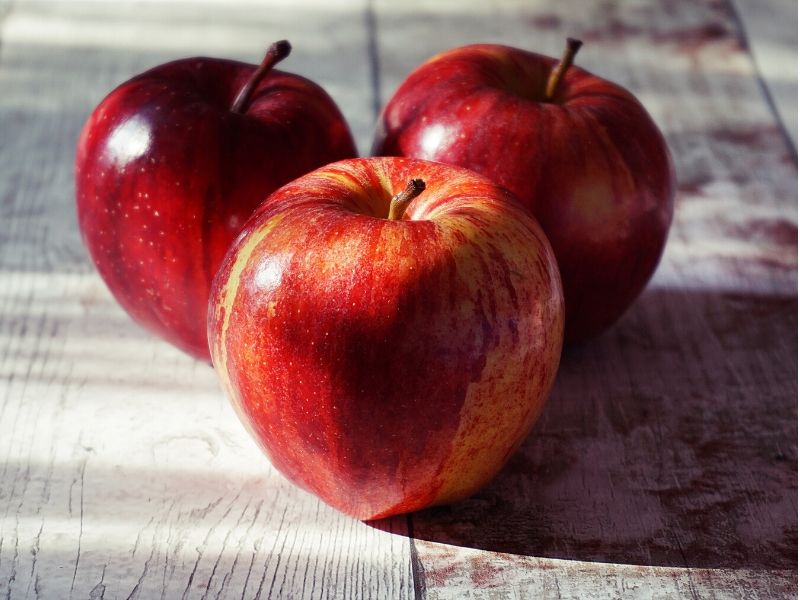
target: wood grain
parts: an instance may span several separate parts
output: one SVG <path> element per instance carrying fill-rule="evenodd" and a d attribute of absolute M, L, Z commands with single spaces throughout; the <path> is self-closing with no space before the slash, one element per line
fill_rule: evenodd
<path fill-rule="evenodd" d="M 318 81 L 334 95 L 361 136 L 373 125 L 369 100 L 359 90 L 368 88 L 363 5 L 341 5 L 329 11 L 314 8 L 259 10 L 222 7 L 63 3 L 14 6 L 2 24 L 0 58 L 0 320 L 0 598 L 296 598 L 412 597 L 410 547 L 404 518 L 376 528 L 342 516 L 280 478 L 256 448 L 232 413 L 210 368 L 192 360 L 139 330 L 118 308 L 88 262 L 75 225 L 72 168 L 77 133 L 92 107 L 115 85 L 147 67 L 180 55 L 209 54 L 257 60 L 271 40 L 290 36 L 296 49 L 286 66 Z"/>
<path fill-rule="evenodd" d="M 388 98 L 410 67 L 439 50 L 479 40 L 517 45 L 556 56 L 568 34 L 585 42 L 577 63 L 634 91 L 665 131 L 676 161 L 680 192 L 674 226 L 662 265 L 647 292 L 613 330 L 565 353 L 554 393 L 537 428 L 495 482 L 466 502 L 413 515 L 415 549 L 428 597 L 672 598 L 676 597 L 783 598 L 796 595 L 797 281 L 797 175 L 793 154 L 763 96 L 730 7 L 726 2 L 579 3 L 507 2 L 487 9 L 481 20 L 464 16 L 456 2 L 418 3 L 378 2 L 377 19 L 383 97 Z M 407 44 L 408 39 L 428 39 L 428 44 Z"/>
<path fill-rule="evenodd" d="M 796 2 L 788 2 L 784 0 L 731 0 L 739 20 L 757 71 L 769 100 L 793 145 L 797 149 L 798 118 L 797 111 L 798 31 L 796 26 L 798 21 L 798 6 Z"/>
<path fill-rule="evenodd" d="M 170 3 L 0 2 L 0 598 L 296 598 L 789 598 L 797 595 L 797 334 L 797 164 L 759 85 L 753 63 L 726 0 L 652 2 L 509 0 L 494 3 L 286 0 L 266 6 L 255 0 L 229 6 L 215 0 Z M 633 90 L 662 127 L 674 154 L 681 188 L 673 232 L 656 279 L 624 319 L 607 334 L 566 352 L 555 391 L 538 427 L 499 477 L 481 493 L 459 504 L 382 522 L 360 523 L 338 514 L 283 480 L 254 446 L 232 414 L 211 370 L 139 330 L 118 307 L 90 266 L 76 229 L 71 164 L 78 131 L 92 107 L 116 84 L 154 64 L 180 56 L 207 54 L 255 61 L 273 39 L 290 38 L 296 50 L 284 66 L 320 82 L 340 104 L 364 153 L 368 149 L 376 110 L 414 66 L 439 50 L 476 41 L 496 41 L 557 55 L 567 34 L 585 40 L 578 63 Z"/>

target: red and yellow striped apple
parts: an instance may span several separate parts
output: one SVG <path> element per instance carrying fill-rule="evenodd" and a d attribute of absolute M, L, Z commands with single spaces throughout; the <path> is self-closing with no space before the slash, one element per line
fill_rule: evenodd
<path fill-rule="evenodd" d="M 315 171 L 279 189 L 259 207 L 229 251 L 213 285 L 209 309 L 209 337 L 214 365 L 240 417 L 274 464 L 286 476 L 341 511 L 362 519 L 374 519 L 460 499 L 474 492 L 495 475 L 530 430 L 551 388 L 559 360 L 563 334 L 563 298 L 555 257 L 537 222 L 503 188 L 468 170 L 432 162 L 394 158 L 343 160 Z"/>
<path fill-rule="evenodd" d="M 257 205 L 281 185 L 326 163 L 357 155 L 349 129 L 334 102 L 321 87 L 302 77 L 271 69 L 291 48 L 284 40 L 271 46 L 260 68 L 236 61 L 206 58 L 189 58 L 158 66 L 125 82 L 109 94 L 91 114 L 79 138 L 76 161 L 76 189 L 79 226 L 94 264 L 119 303 L 140 324 L 198 358 L 209 360 L 206 320 L 210 284 L 231 242 Z"/>
<path fill-rule="evenodd" d="M 566 339 L 573 342 L 597 334 L 618 319 L 644 288 L 660 260 L 672 217 L 676 181 L 668 148 L 658 128 L 632 93 L 570 64 L 581 42 L 570 40 L 563 61 L 501 45 L 474 45 L 447 51 L 428 60 L 409 75 L 382 111 L 372 154 L 413 157 L 450 163 L 475 170 L 512 191 L 537 218 L 553 246 L 560 267 L 566 304 Z"/>

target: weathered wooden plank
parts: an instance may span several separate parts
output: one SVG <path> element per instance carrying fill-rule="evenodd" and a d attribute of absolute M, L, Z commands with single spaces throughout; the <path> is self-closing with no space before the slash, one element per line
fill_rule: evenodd
<path fill-rule="evenodd" d="M 614 600 L 643 597 L 654 600 L 671 600 L 677 598 L 708 598 L 718 600 L 746 597 L 791 598 L 796 587 L 796 573 L 792 570 L 682 568 L 644 565 L 610 564 L 599 567 L 597 563 L 496 553 L 473 549 L 460 549 L 455 557 L 452 546 L 422 541 L 416 544 L 428 557 L 434 569 L 426 571 L 424 584 L 427 597 L 437 600 L 450 599 L 504 598 L 522 600 L 529 598 L 589 599 Z M 471 569 L 459 569 L 453 560 L 467 561 Z"/>
<path fill-rule="evenodd" d="M 796 150 L 798 129 L 797 108 L 798 40 L 797 36 L 798 8 L 797 2 L 782 0 L 731 0 L 736 9 L 759 73 L 781 119 L 785 127 L 786 133 L 791 139 Z"/>
<path fill-rule="evenodd" d="M 22 2 L 7 18 L 2 33 L 9 70 L 17 77 L 30 78 L 43 75 L 44 71 L 34 71 L 42 60 L 50 60 L 51 76 L 70 80 L 81 96 L 74 98 L 78 126 L 94 105 L 116 85 L 137 73 L 163 62 L 186 56 L 217 56 L 258 63 L 268 45 L 277 39 L 286 38 L 294 44 L 292 54 L 279 68 L 306 76 L 323 86 L 342 109 L 359 143 L 368 141 L 374 121 L 371 98 L 363 92 L 369 89 L 369 62 L 367 58 L 366 0 L 339 0 L 329 3 L 312 0 L 282 1 L 268 5 L 254 0 L 232 5 L 218 0 L 194 0 L 190 2 L 58 2 Z M 38 97 L 38 103 L 52 107 L 61 100 L 62 93 L 53 93 L 46 98 Z M 24 96 L 30 88 L 19 87 L 14 78 L 6 88 L 16 97 Z M 21 54 L 22 65 L 13 63 L 15 53 Z"/>
<path fill-rule="evenodd" d="M 794 159 L 759 88 L 752 61 L 742 43 L 730 5 L 725 2 L 507 2 L 464 13 L 459 2 L 381 2 L 376 5 L 382 95 L 385 100 L 415 64 L 439 50 L 476 41 L 506 43 L 557 56 L 567 34 L 585 40 L 578 63 L 633 90 L 664 130 L 675 156 L 680 192 L 674 227 L 662 265 L 648 291 L 617 326 L 602 337 L 566 351 L 553 396 L 536 430 L 492 485 L 464 503 L 415 514 L 412 519 L 419 568 L 428 597 L 659 598 L 784 598 L 796 595 L 797 277 L 797 174 Z"/>
<path fill-rule="evenodd" d="M 265 44 L 281 36 L 292 39 L 296 50 L 285 66 L 321 82 L 340 103 L 362 138 L 372 121 L 367 79 L 365 15 L 362 3 L 342 3 L 334 7 L 224 7 L 220 5 L 165 6 L 152 4 L 22 4 L 15 6 L 0 28 L 0 335 L 0 596 L 7 598 L 282 598 L 411 597 L 413 593 L 409 543 L 405 518 L 371 527 L 340 515 L 285 481 L 272 469 L 233 416 L 210 368 L 194 361 L 140 330 L 122 313 L 88 263 L 77 232 L 73 207 L 72 160 L 78 131 L 92 107 L 111 87 L 147 67 L 180 55 L 207 54 L 257 60 Z"/>
<path fill-rule="evenodd" d="M 556 576 L 572 580 L 571 564 L 544 561 L 540 574 L 518 572 L 520 556 L 594 563 L 595 574 L 614 590 L 635 571 L 642 576 L 638 590 L 626 597 L 661 589 L 665 578 L 685 586 L 690 579 L 704 595 L 726 592 L 744 598 L 747 587 L 732 588 L 742 578 L 765 598 L 775 576 L 786 585 L 795 580 L 796 534 L 796 410 L 784 382 L 797 380 L 794 367 L 781 357 L 796 352 L 796 338 L 785 333 L 796 325 L 796 301 L 792 298 L 760 298 L 730 293 L 653 291 L 647 295 L 615 330 L 589 346 L 571 350 L 565 357 L 554 394 L 538 427 L 498 479 L 477 496 L 458 505 L 428 511 L 413 517 L 414 535 L 430 542 L 516 555 L 489 560 L 498 577 L 482 579 L 474 572 L 489 568 L 474 556 L 456 568 L 452 557 L 442 563 L 440 550 L 418 542 L 417 551 L 426 573 L 434 572 L 446 589 L 463 579 L 498 585 L 507 579 L 536 587 Z M 584 597 L 604 597 L 594 583 Z M 655 569 L 620 570 L 619 563 Z M 687 337 L 689 327 L 701 331 L 703 336 Z M 455 581 L 440 575 L 449 572 Z"/>
<path fill-rule="evenodd" d="M 371 19 L 361 3 L 283 2 L 267 9 L 255 0 L 230 8 L 211 0 L 183 5 L 19 2 L 0 32 L 0 452 L 0 593 L 10 597 L 407 597 L 416 592 L 430 597 L 715 598 L 786 598 L 796 593 L 796 449 L 796 170 L 755 84 L 752 62 L 738 43 L 727 3 L 521 2 L 466 7 L 462 2 L 375 4 Z M 594 342 L 568 352 L 552 401 L 536 432 L 495 483 L 468 502 L 413 516 L 416 564 L 412 565 L 404 518 L 368 526 L 339 516 L 278 478 L 232 417 L 209 371 L 135 328 L 117 308 L 87 263 L 75 230 L 71 186 L 71 152 L 81 122 L 104 92 L 137 71 L 176 56 L 203 53 L 257 60 L 265 43 L 280 36 L 292 39 L 296 50 L 286 67 L 321 82 L 341 105 L 365 151 L 376 107 L 370 77 L 384 100 L 412 66 L 439 49 L 476 41 L 499 41 L 557 54 L 567 33 L 585 38 L 580 63 L 633 89 L 664 127 L 676 157 L 682 193 L 668 253 L 652 287 L 617 328 Z M 382 59 L 370 73 L 370 49 Z"/>

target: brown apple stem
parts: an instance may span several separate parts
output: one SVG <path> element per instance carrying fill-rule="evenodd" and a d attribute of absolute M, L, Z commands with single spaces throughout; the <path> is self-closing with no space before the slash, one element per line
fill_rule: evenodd
<path fill-rule="evenodd" d="M 243 113 L 255 89 L 270 70 L 279 62 L 289 55 L 291 51 L 291 44 L 286 40 L 281 40 L 274 43 L 269 47 L 261 64 L 240 90 L 232 104 L 231 111 L 235 113 Z"/>
<path fill-rule="evenodd" d="M 583 42 L 573 38 L 567 38 L 567 45 L 560 61 L 551 72 L 548 79 L 546 87 L 545 99 L 550 102 L 554 97 L 558 87 L 563 77 L 572 64 L 575 57 Z"/>
<path fill-rule="evenodd" d="M 388 218 L 390 220 L 401 220 L 407 208 L 413 199 L 420 195 L 425 190 L 426 186 L 423 180 L 419 179 L 411 179 L 404 190 L 394 196 L 390 203 Z"/>

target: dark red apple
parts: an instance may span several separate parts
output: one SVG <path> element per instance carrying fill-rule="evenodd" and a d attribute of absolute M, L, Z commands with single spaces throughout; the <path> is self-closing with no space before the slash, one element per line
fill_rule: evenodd
<path fill-rule="evenodd" d="M 664 247 L 673 212 L 675 180 L 670 154 L 662 134 L 641 104 L 626 89 L 570 65 L 580 43 L 571 39 L 563 61 L 501 45 L 474 45 L 455 49 L 431 58 L 409 75 L 382 111 L 372 154 L 414 157 L 455 164 L 477 171 L 511 190 L 538 219 L 553 247 L 560 267 L 566 303 L 566 340 L 576 341 L 598 333 L 615 322 L 641 292 L 657 266 Z"/>
<path fill-rule="evenodd" d="M 136 321 L 196 357 L 210 360 L 206 334 L 206 317 L 210 284 L 228 247 L 256 206 L 281 185 L 322 165 L 357 155 L 349 129 L 334 102 L 319 86 L 303 77 L 271 69 L 274 64 L 289 54 L 290 46 L 284 41 L 272 45 L 260 67 L 230 60 L 192 58 L 161 65 L 131 79 L 110 93 L 91 114 L 78 140 L 76 163 L 77 210 L 80 229 L 95 266 L 118 301 Z"/>
<path fill-rule="evenodd" d="M 464 498 L 486 483 L 503 465 L 532 427 L 554 380 L 563 340 L 563 299 L 555 257 L 539 225 L 505 189 L 468 170 L 437 163 L 396 158 L 346 160 L 322 168 L 277 190 L 256 212 L 230 250 L 215 280 L 209 307 L 209 337 L 214 365 L 242 420 L 280 471 L 336 508 L 360 519 L 374 519 Z"/>

